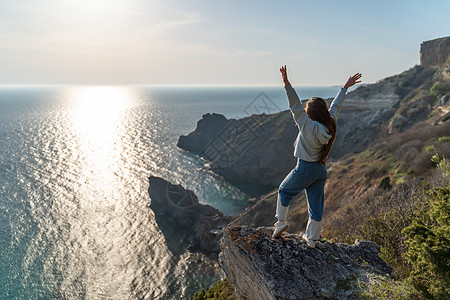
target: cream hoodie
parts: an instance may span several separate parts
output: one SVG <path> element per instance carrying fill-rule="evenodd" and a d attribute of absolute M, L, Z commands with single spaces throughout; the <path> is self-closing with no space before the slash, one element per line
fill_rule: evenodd
<path fill-rule="evenodd" d="M 305 161 L 312 162 L 318 161 L 322 148 L 329 140 L 332 136 L 326 127 L 320 123 L 309 118 L 300 101 L 298 96 L 293 87 L 290 85 L 285 87 L 289 103 L 289 106 L 294 119 L 299 129 L 299 133 L 294 144 L 295 149 L 294 152 L 294 156 Z M 329 109 L 331 117 L 336 121 L 340 111 L 343 102 L 345 98 L 346 89 L 342 87 L 334 99 Z"/>

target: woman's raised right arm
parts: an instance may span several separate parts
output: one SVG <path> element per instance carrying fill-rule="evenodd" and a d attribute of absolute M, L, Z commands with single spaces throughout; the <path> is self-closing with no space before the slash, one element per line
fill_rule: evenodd
<path fill-rule="evenodd" d="M 297 94 L 294 89 L 291 85 L 288 79 L 287 74 L 287 70 L 286 66 L 280 68 L 280 72 L 281 72 L 287 95 L 287 96 L 289 103 L 289 107 L 293 115 L 294 120 L 297 124 L 300 127 L 307 119 L 307 115 L 301 104 L 300 100 Z"/>
<path fill-rule="evenodd" d="M 361 80 L 362 74 L 358 73 L 357 73 L 354 75 L 349 77 L 347 81 L 343 87 L 347 90 L 352 86 L 356 84 L 361 82 Z"/>

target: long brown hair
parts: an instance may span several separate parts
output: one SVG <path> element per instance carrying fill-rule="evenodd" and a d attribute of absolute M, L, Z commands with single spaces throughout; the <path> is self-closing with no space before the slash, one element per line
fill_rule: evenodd
<path fill-rule="evenodd" d="M 323 125 L 328 129 L 332 136 L 328 142 L 323 146 L 322 151 L 319 157 L 319 161 L 325 165 L 326 160 L 330 152 L 334 142 L 336 134 L 336 122 L 331 116 L 327 107 L 325 100 L 319 97 L 312 97 L 307 103 L 306 112 L 311 120 L 317 121 Z"/>

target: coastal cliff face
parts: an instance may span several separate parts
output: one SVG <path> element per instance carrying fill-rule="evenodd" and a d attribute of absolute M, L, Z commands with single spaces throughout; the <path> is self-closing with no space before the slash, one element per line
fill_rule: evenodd
<path fill-rule="evenodd" d="M 219 256 L 219 261 L 229 281 L 234 284 L 237 296 L 241 299 L 251 300 L 296 299 L 358 299 L 358 282 L 368 282 L 374 278 L 389 278 L 393 269 L 378 256 L 379 246 L 369 241 L 356 241 L 354 245 L 331 243 L 327 242 L 321 243 L 314 249 L 309 249 L 299 235 L 285 234 L 280 239 L 271 239 L 272 228 L 226 227 L 224 231 L 224 236 L 221 242 L 222 251 Z"/>
<path fill-rule="evenodd" d="M 187 136 L 180 136 L 177 145 L 179 147 L 190 152 L 206 156 L 208 155 L 208 147 L 211 142 L 216 140 L 220 138 L 220 133 L 224 131 L 228 126 L 230 126 L 233 120 L 228 120 L 224 115 L 214 113 L 209 115 L 209 113 L 202 116 L 202 119 L 197 122 L 197 126 L 194 132 L 191 133 Z M 225 140 L 225 137 L 222 139 Z"/>
<path fill-rule="evenodd" d="M 430 41 L 422 42 L 420 50 L 420 66 L 439 66 L 449 61 L 450 53 L 450 37 L 442 37 L 444 38 L 435 39 Z"/>
<path fill-rule="evenodd" d="M 222 115 L 216 114 L 207 114 L 198 122 L 196 130 L 187 136 L 180 136 L 177 146 L 188 151 L 198 154 L 210 162 L 206 167 L 218 174 L 231 181 L 274 187 L 279 184 L 286 174 L 295 164 L 295 160 L 292 154 L 294 141 L 298 131 L 289 112 L 283 112 L 271 115 L 255 115 L 237 120 L 233 119 L 229 120 Z"/>

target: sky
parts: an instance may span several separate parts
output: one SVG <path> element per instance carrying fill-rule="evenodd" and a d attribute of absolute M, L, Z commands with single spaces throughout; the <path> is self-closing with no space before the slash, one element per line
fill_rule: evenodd
<path fill-rule="evenodd" d="M 305 86 L 342 84 L 352 73 L 361 72 L 365 83 L 375 82 L 408 69 L 419 63 L 420 44 L 424 41 L 450 35 L 450 0 L 372 1 L 269 1 L 155 0 L 0 0 L 0 84 L 156 84 L 231 85 L 281 85 L 280 65 L 287 65 L 292 84 Z"/>

